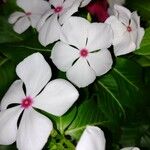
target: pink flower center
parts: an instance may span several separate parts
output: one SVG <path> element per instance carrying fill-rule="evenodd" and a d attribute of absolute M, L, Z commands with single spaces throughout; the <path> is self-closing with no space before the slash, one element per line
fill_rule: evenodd
<path fill-rule="evenodd" d="M 61 6 L 59 6 L 55 8 L 54 11 L 56 13 L 60 13 L 63 9 L 63 7 Z"/>
<path fill-rule="evenodd" d="M 32 106 L 33 102 L 33 101 L 31 97 L 27 97 L 23 99 L 21 105 L 22 108 L 26 109 Z"/>
<path fill-rule="evenodd" d="M 89 52 L 88 51 L 88 50 L 84 48 L 84 50 L 83 48 L 80 52 L 80 56 L 83 57 L 87 57 Z"/>
<path fill-rule="evenodd" d="M 133 31 L 132 30 L 132 29 L 129 25 L 127 28 L 128 33 L 129 32 Z"/>
<path fill-rule="evenodd" d="M 31 12 L 27 12 L 26 15 L 26 16 L 30 16 L 32 13 Z"/>

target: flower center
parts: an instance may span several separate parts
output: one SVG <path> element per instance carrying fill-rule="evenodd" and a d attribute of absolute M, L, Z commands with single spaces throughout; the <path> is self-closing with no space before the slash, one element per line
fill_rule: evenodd
<path fill-rule="evenodd" d="M 88 51 L 88 50 L 84 48 L 84 50 L 83 48 L 80 52 L 80 56 L 83 57 L 87 57 L 89 52 Z"/>
<path fill-rule="evenodd" d="M 63 8 L 62 6 L 57 6 L 59 7 L 55 7 L 54 12 L 57 13 L 61 12 Z"/>
<path fill-rule="evenodd" d="M 132 29 L 129 25 L 127 28 L 128 33 L 129 32 L 133 31 L 132 30 Z"/>
<path fill-rule="evenodd" d="M 32 106 L 33 101 L 31 97 L 27 97 L 23 99 L 21 105 L 22 108 L 26 109 Z"/>
<path fill-rule="evenodd" d="M 26 15 L 26 16 L 30 16 L 32 13 L 31 12 L 27 12 Z"/>

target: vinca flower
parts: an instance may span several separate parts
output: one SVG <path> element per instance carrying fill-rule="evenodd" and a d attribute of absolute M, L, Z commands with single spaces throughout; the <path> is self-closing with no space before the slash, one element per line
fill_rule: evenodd
<path fill-rule="evenodd" d="M 81 137 L 76 147 L 76 150 L 105 150 L 105 144 L 106 142 L 105 137 L 103 131 L 99 128 L 95 126 L 87 126 L 82 135 L 81 136 Z"/>
<path fill-rule="evenodd" d="M 50 0 L 49 2 L 51 6 L 48 11 L 44 14 L 38 24 L 37 28 L 39 32 L 39 39 L 40 43 L 44 46 L 48 46 L 47 45 L 56 41 L 59 40 L 61 32 L 61 25 L 73 14 L 78 11 L 78 8 L 80 4 L 80 1 L 78 0 L 77 1 L 71 0 Z"/>
<path fill-rule="evenodd" d="M 36 28 L 37 24 L 39 21 L 44 12 L 49 8 L 48 4 L 49 3 L 43 0 L 17 0 L 17 5 L 25 11 L 23 12 L 17 11 L 11 14 L 8 20 L 10 24 L 14 24 L 13 28 L 15 32 L 19 33 L 20 34 L 27 30 L 31 25 L 34 28 Z"/>
<path fill-rule="evenodd" d="M 140 27 L 140 18 L 137 14 L 137 12 L 135 12 L 131 13 L 128 9 L 122 6 L 116 5 L 114 7 L 115 16 L 110 16 L 106 21 L 106 23 L 110 24 L 113 30 L 114 34 L 114 41 L 113 39 L 114 51 L 115 55 L 118 56 L 126 54 L 131 52 L 139 48 L 141 42 L 144 35 L 144 29 Z"/>
<path fill-rule="evenodd" d="M 77 17 L 70 17 L 67 22 L 63 25 L 62 30 L 62 36 L 60 37 L 60 41 L 56 43 L 52 50 L 51 57 L 51 58 L 53 62 L 57 67 L 59 69 L 62 71 L 67 72 L 66 74 L 68 79 L 72 82 L 79 87 L 85 87 L 92 83 L 95 80 L 96 76 L 100 76 L 104 74 L 110 70 L 112 66 L 113 61 L 110 53 L 107 49 L 111 44 L 113 36 L 111 27 L 107 24 L 103 23 L 91 23 L 84 19 L 85 18 Z"/>
<path fill-rule="evenodd" d="M 26 58 L 20 63 L 18 65 L 16 69 L 16 73 L 20 78 L 20 80 L 16 80 L 11 86 L 8 91 L 5 95 L 1 102 L 0 123 L 0 145 L 8 145 L 13 143 L 16 141 L 18 150 L 41 150 L 45 144 L 53 128 L 52 122 L 46 117 L 35 110 L 35 108 L 42 110 L 54 115 L 59 116 L 63 115 L 72 105 L 76 101 L 78 97 L 78 93 L 72 84 L 65 80 L 61 79 L 56 79 L 48 83 L 51 77 L 51 69 L 48 64 L 40 53 L 35 53 Z M 23 90 L 25 85 L 25 91 Z M 9 107 L 13 105 L 15 107 Z"/>

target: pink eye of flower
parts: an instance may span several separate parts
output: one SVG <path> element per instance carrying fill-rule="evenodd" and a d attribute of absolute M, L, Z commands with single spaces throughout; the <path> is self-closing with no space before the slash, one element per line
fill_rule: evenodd
<path fill-rule="evenodd" d="M 128 33 L 129 32 L 133 31 L 132 30 L 132 29 L 129 25 L 127 28 Z"/>
<path fill-rule="evenodd" d="M 80 56 L 83 57 L 87 57 L 89 52 L 88 51 L 87 49 L 82 49 L 80 52 Z"/>
<path fill-rule="evenodd" d="M 54 11 L 56 13 L 58 13 L 62 11 L 63 9 L 63 7 L 61 6 L 59 6 L 55 8 Z"/>
<path fill-rule="evenodd" d="M 22 100 L 21 107 L 25 109 L 26 109 L 32 106 L 33 101 L 31 97 L 26 97 L 26 98 Z"/>
<path fill-rule="evenodd" d="M 26 16 L 30 16 L 32 13 L 31 12 L 27 12 L 26 15 Z"/>

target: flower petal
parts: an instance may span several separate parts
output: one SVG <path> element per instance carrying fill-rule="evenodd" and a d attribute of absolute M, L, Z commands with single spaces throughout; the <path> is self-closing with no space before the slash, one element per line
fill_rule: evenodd
<path fill-rule="evenodd" d="M 45 23 L 48 18 L 53 14 L 53 10 L 49 10 L 43 14 L 38 24 L 37 25 L 37 30 L 39 31 L 41 28 Z"/>
<path fill-rule="evenodd" d="M 47 20 L 40 30 L 39 33 L 39 39 L 40 43 L 44 46 L 48 46 L 47 45 L 56 41 L 59 40 L 61 31 L 60 28 L 61 28 L 60 24 L 59 24 L 57 19 L 57 15 L 53 15 L 48 19 Z"/>
<path fill-rule="evenodd" d="M 78 17 L 70 17 L 67 22 L 63 25 L 62 30 L 62 34 L 60 39 L 64 42 L 71 45 L 75 46 L 79 49 L 81 49 L 85 48 L 87 39 L 88 30 L 90 23 L 86 20 L 84 18 Z"/>
<path fill-rule="evenodd" d="M 17 12 L 12 13 L 9 18 L 8 21 L 10 24 L 14 24 L 18 19 L 26 15 L 24 14 L 26 13 L 15 11 Z"/>
<path fill-rule="evenodd" d="M 43 0 L 17 0 L 17 5 L 23 9 L 26 11 L 24 12 L 30 12 L 36 14 L 42 14 L 49 9 L 49 3 Z"/>
<path fill-rule="evenodd" d="M 67 21 L 70 17 L 71 15 L 78 11 L 78 8 L 80 4 L 80 2 L 78 0 L 76 1 L 72 4 L 73 5 L 69 7 L 65 6 L 66 7 L 68 7 L 63 9 L 65 9 L 63 13 L 60 15 L 59 20 L 60 24 L 64 24 L 66 20 Z"/>
<path fill-rule="evenodd" d="M 23 16 L 25 17 L 20 18 L 15 24 L 13 27 L 14 31 L 18 33 L 19 34 L 23 33 L 25 31 L 29 28 L 31 24 L 28 17 L 27 16 Z"/>
<path fill-rule="evenodd" d="M 19 103 L 17 104 L 21 103 L 21 100 L 26 97 L 25 96 L 23 89 L 23 82 L 20 80 L 16 80 L 10 87 L 7 92 L 4 96 L 1 102 L 1 110 L 5 110 L 8 106 L 8 105 L 16 103 Z"/>
<path fill-rule="evenodd" d="M 137 147 L 128 147 L 120 149 L 121 150 L 141 150 Z"/>
<path fill-rule="evenodd" d="M 122 6 L 118 5 L 114 5 L 114 10 L 115 8 L 114 12 L 115 10 L 115 16 L 123 23 L 127 26 L 129 25 L 129 21 L 131 17 L 131 12 L 126 8 Z"/>
<path fill-rule="evenodd" d="M 106 143 L 103 131 L 99 128 L 94 126 L 87 126 L 80 139 L 77 145 L 76 150 L 105 150 L 105 141 Z"/>
<path fill-rule="evenodd" d="M 68 70 L 72 65 L 74 61 L 78 58 L 79 58 L 79 50 L 76 49 L 62 42 L 57 42 L 53 48 L 51 54 L 51 58 L 53 62 L 57 67 L 59 69 L 62 71 L 64 71 L 64 72 Z"/>
<path fill-rule="evenodd" d="M 45 88 L 41 94 L 35 98 L 35 103 L 32 105 L 35 107 L 41 109 L 50 113 L 57 116 L 62 116 L 74 103 L 77 99 L 79 95 L 79 94 L 75 87 L 69 82 L 65 80 L 61 79 L 58 79 L 51 81 Z"/>
<path fill-rule="evenodd" d="M 55 7 L 62 6 L 64 1 L 65 0 L 50 0 L 50 2 L 49 0 L 50 4 L 54 6 Z"/>
<path fill-rule="evenodd" d="M 88 86 L 90 83 L 91 85 L 92 81 L 93 83 L 96 77 L 96 75 L 94 71 L 88 64 L 86 59 L 85 58 L 81 58 L 79 59 L 75 62 L 75 64 L 67 71 L 67 75 L 66 73 L 68 79 L 73 83 L 79 87 L 79 88 Z"/>
<path fill-rule="evenodd" d="M 87 58 L 88 61 L 91 67 L 96 73 L 97 77 L 98 76 L 102 75 L 106 73 L 111 69 L 113 62 L 110 52 L 106 49 L 103 49 L 98 52 L 92 53 L 91 52 Z"/>
<path fill-rule="evenodd" d="M 41 18 L 41 15 L 32 15 L 30 16 L 31 26 L 34 28 L 36 28 L 38 23 Z"/>
<path fill-rule="evenodd" d="M 111 46 L 113 38 L 113 32 L 111 26 L 105 23 L 92 23 L 89 28 L 88 32 L 88 36 L 87 49 L 88 47 L 89 51 L 93 51 L 98 50 L 103 48 L 107 48 Z"/>
<path fill-rule="evenodd" d="M 114 36 L 113 40 L 113 44 L 115 44 L 119 43 L 121 39 L 123 36 L 123 35 L 127 30 L 127 29 L 115 16 L 111 16 L 104 22 L 110 24 L 112 28 Z"/>
<path fill-rule="evenodd" d="M 48 64 L 45 60 L 43 56 L 39 53 L 34 53 L 26 58 L 20 63 L 17 66 L 16 71 L 18 76 L 22 79 L 25 84 L 26 88 L 26 96 L 30 96 L 33 97 L 37 95 L 40 92 L 50 79 L 51 77 L 51 69 Z"/>
<path fill-rule="evenodd" d="M 17 122 L 20 115 L 22 111 L 21 107 L 19 106 L 15 107 L 14 107 L 0 112 L 0 145 L 9 145 L 15 142 L 16 141 L 17 129 Z"/>
<path fill-rule="evenodd" d="M 51 132 L 53 128 L 52 122 L 46 117 L 43 115 L 37 112 L 32 108 L 31 109 L 25 110 L 20 123 L 17 135 L 17 148 L 23 150 L 41 150 L 44 146 L 46 143 L 48 139 L 49 135 Z"/>
<path fill-rule="evenodd" d="M 114 46 L 114 50 L 115 56 L 118 56 L 127 54 L 135 50 L 136 48 L 136 47 L 135 43 L 131 41 L 131 38 L 129 33 L 125 33 L 123 38 L 121 39 L 120 43 L 119 43 L 115 45 Z"/>
<path fill-rule="evenodd" d="M 140 48 L 140 45 L 144 36 L 145 33 L 144 28 L 139 28 L 138 31 L 137 46 L 137 49 Z"/>

